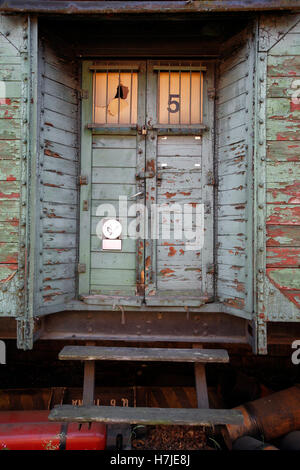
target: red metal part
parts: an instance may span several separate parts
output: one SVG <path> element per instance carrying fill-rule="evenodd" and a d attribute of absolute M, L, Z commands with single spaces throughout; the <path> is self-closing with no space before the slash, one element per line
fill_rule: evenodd
<path fill-rule="evenodd" d="M 8 411 L 0 412 L 0 449 L 19 450 L 104 450 L 106 446 L 106 425 L 99 423 L 84 424 L 80 427 L 75 423 L 57 423 L 48 421 L 49 410 L 38 411 Z"/>

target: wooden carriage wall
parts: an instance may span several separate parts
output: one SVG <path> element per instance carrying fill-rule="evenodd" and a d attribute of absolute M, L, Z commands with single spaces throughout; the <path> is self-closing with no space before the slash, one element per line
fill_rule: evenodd
<path fill-rule="evenodd" d="M 213 277 L 214 294 L 209 304 L 180 306 L 178 310 L 223 314 L 241 318 L 253 326 L 253 351 L 267 354 L 267 326 L 269 322 L 300 322 L 300 238 L 300 201 L 299 197 L 300 157 L 300 17 L 297 13 L 273 13 L 250 16 L 246 27 L 219 45 L 218 53 L 212 62 L 216 70 L 215 85 L 207 88 L 208 100 L 214 108 L 214 124 L 209 135 L 214 147 L 214 175 L 207 175 L 206 186 L 215 182 L 213 207 L 214 211 L 214 261 L 205 273 Z M 80 148 L 82 144 L 81 115 L 84 93 L 81 89 L 81 58 L 64 56 L 62 49 L 56 50 L 48 37 L 39 34 L 39 18 L 22 13 L 12 15 L 3 13 L 0 17 L 0 170 L 1 177 L 0 208 L 0 315 L 3 319 L 14 318 L 17 323 L 18 348 L 32 348 L 35 334 L 44 337 L 38 327 L 40 318 L 57 312 L 83 310 L 85 306 L 78 295 L 78 269 L 80 245 L 79 226 L 81 207 L 79 203 Z M 116 305 L 94 305 L 94 311 L 110 311 Z M 176 310 L 174 301 L 169 311 Z"/>

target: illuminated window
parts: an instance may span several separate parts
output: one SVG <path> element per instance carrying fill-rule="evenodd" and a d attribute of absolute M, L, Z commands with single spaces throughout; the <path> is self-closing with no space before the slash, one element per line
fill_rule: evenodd
<path fill-rule="evenodd" d="M 203 119 L 203 71 L 170 71 L 166 71 L 158 70 L 158 124 L 184 125 L 201 124 Z"/>
<path fill-rule="evenodd" d="M 121 72 L 123 71 L 111 72 L 108 71 L 104 72 L 98 72 L 94 73 L 94 112 L 93 121 L 97 124 L 137 124 L 137 95 L 138 89 L 137 72 Z"/>

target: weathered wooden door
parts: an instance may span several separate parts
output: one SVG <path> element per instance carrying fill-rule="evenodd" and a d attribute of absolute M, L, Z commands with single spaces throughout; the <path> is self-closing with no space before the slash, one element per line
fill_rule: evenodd
<path fill-rule="evenodd" d="M 213 298 L 213 169 L 211 124 L 213 120 L 213 107 L 207 98 L 209 83 L 214 78 L 211 70 L 199 63 L 158 63 L 143 61 L 127 63 L 126 62 L 85 62 L 83 68 L 83 86 L 81 172 L 79 293 L 84 302 L 102 305 L 172 305 L 197 306 Z"/>

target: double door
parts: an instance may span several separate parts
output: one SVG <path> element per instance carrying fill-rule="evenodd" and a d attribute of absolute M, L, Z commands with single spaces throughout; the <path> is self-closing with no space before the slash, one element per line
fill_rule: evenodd
<path fill-rule="evenodd" d="M 198 306 L 213 299 L 213 108 L 213 101 L 209 97 L 209 91 L 213 86 L 213 65 L 197 62 L 143 61 L 123 62 L 112 61 L 106 62 L 91 61 L 83 63 L 82 137 L 81 141 L 79 295 L 84 302 L 99 305 L 125 305 L 138 306 L 144 304 L 151 306 Z"/>

